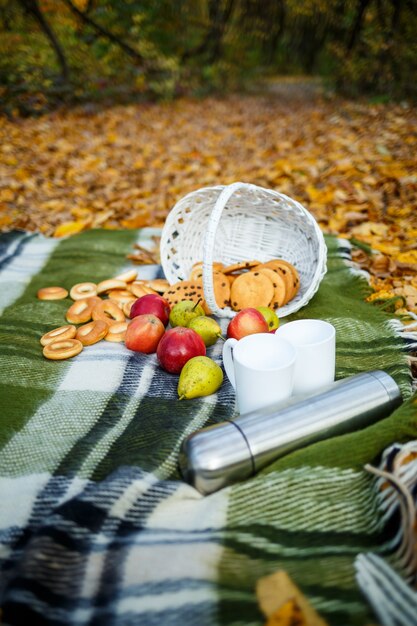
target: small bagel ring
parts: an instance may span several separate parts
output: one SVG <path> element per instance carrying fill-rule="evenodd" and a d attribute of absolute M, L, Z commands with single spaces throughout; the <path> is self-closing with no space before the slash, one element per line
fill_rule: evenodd
<path fill-rule="evenodd" d="M 124 303 L 122 308 L 123 312 L 127 318 L 130 318 L 130 313 L 133 303 L 136 302 L 136 298 L 131 300 Z"/>
<path fill-rule="evenodd" d="M 97 284 L 90 282 L 84 282 L 82 283 L 78 283 L 73 286 L 70 291 L 70 296 L 73 300 L 77 300 L 84 299 L 88 297 L 97 296 Z"/>
<path fill-rule="evenodd" d="M 76 300 L 69 308 L 66 314 L 67 321 L 73 324 L 82 324 L 90 321 L 92 317 L 92 309 L 102 300 L 94 295 L 93 297 Z"/>
<path fill-rule="evenodd" d="M 81 352 L 83 348 L 82 343 L 78 340 L 73 338 L 71 339 L 54 341 L 43 348 L 43 354 L 47 359 L 54 360 L 61 360 L 73 357 Z"/>
<path fill-rule="evenodd" d="M 153 289 L 149 287 L 144 284 L 141 284 L 136 282 L 129 285 L 128 286 L 132 294 L 137 298 L 144 296 L 142 295 L 153 294 L 157 294 L 157 292 Z"/>
<path fill-rule="evenodd" d="M 126 289 L 126 284 L 124 281 L 115 279 L 108 279 L 100 282 L 97 286 L 97 295 L 102 294 L 114 289 Z"/>
<path fill-rule="evenodd" d="M 118 280 L 128 283 L 132 282 L 136 279 L 137 275 L 137 271 L 135 270 L 129 270 L 127 271 L 122 273 L 116 276 L 115 279 Z"/>
<path fill-rule="evenodd" d="M 76 334 L 76 327 L 72 325 L 65 325 L 58 328 L 52 330 L 46 333 L 41 337 L 40 342 L 42 346 L 48 345 L 54 341 L 60 340 L 61 341 L 74 338 Z"/>
<path fill-rule="evenodd" d="M 125 302 L 136 299 L 130 291 L 125 289 L 122 289 L 118 290 L 113 290 L 109 291 L 107 295 L 108 295 L 109 299 L 113 300 L 120 304 L 121 302 L 122 306 Z"/>
<path fill-rule="evenodd" d="M 68 291 L 62 287 L 57 286 L 48 287 L 42 288 L 38 290 L 37 295 L 38 299 L 45 300 L 58 300 L 66 298 L 68 295 Z"/>
<path fill-rule="evenodd" d="M 117 323 L 117 322 L 110 326 L 108 332 L 104 338 L 106 341 L 113 342 L 120 342 L 124 341 L 128 324 L 127 322 L 123 322 Z"/>
<path fill-rule="evenodd" d="M 110 300 L 103 300 L 95 306 L 92 312 L 92 316 L 93 320 L 101 320 L 106 322 L 109 326 L 117 322 L 125 322 L 125 317 L 123 312 L 116 303 Z"/>
<path fill-rule="evenodd" d="M 97 320 L 88 323 L 78 328 L 76 335 L 76 339 L 78 339 L 84 346 L 91 345 L 96 343 L 105 337 L 109 329 L 109 327 L 107 323 L 101 320 Z"/>

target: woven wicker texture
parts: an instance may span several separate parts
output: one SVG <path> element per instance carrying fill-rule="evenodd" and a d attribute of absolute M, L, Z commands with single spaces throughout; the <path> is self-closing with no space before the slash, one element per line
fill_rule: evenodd
<path fill-rule="evenodd" d="M 202 188 L 187 195 L 176 204 L 167 217 L 161 237 L 161 263 L 168 281 L 172 284 L 189 276 L 193 263 L 203 260 L 203 282 L 205 297 L 213 313 L 221 317 L 233 317 L 237 313 L 228 307 L 220 308 L 215 301 L 213 288 L 212 261 L 220 261 L 227 265 L 241 261 L 255 259 L 262 262 L 275 258 L 285 259 L 296 267 L 300 276 L 300 289 L 296 297 L 277 311 L 280 317 L 284 317 L 306 305 L 317 290 L 326 270 L 327 251 L 323 236 L 313 216 L 299 203 L 283 194 L 246 183 L 233 183 L 232 185 Z"/>

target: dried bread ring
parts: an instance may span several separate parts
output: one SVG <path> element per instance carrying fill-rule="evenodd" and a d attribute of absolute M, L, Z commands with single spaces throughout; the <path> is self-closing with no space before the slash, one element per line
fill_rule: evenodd
<path fill-rule="evenodd" d="M 275 271 L 270 268 L 259 266 L 254 271 L 258 271 L 268 277 L 271 281 L 274 288 L 274 294 L 270 303 L 270 308 L 275 308 L 283 306 L 286 301 L 287 303 L 287 290 L 286 283 L 284 279 L 280 273 Z"/>
<path fill-rule="evenodd" d="M 101 299 L 95 296 L 94 297 L 86 298 L 75 301 L 69 308 L 66 314 L 67 321 L 73 324 L 83 324 L 90 321 L 92 317 L 92 312 L 94 308 L 101 300 Z"/>
<path fill-rule="evenodd" d="M 124 314 L 127 318 L 130 318 L 130 313 L 133 303 L 136 302 L 136 299 L 134 299 L 123 303 L 122 310 Z"/>
<path fill-rule="evenodd" d="M 113 324 L 109 327 L 108 332 L 104 338 L 106 341 L 113 342 L 120 342 L 124 341 L 126 334 L 128 323 L 126 322 L 121 322 Z"/>
<path fill-rule="evenodd" d="M 79 340 L 72 338 L 73 339 L 62 340 L 58 340 L 51 343 L 47 345 L 43 348 L 43 354 L 47 359 L 54 360 L 63 360 L 75 356 L 81 352 L 83 348 L 83 344 Z"/>
<path fill-rule="evenodd" d="M 54 341 L 61 340 L 71 339 L 75 337 L 76 333 L 76 327 L 72 325 L 65 325 L 58 328 L 52 330 L 46 333 L 41 337 L 40 342 L 42 346 L 46 346 Z"/>
<path fill-rule="evenodd" d="M 134 300 L 137 299 L 133 296 L 132 292 L 126 289 L 120 289 L 118 290 L 112 290 L 107 293 L 108 297 L 112 300 L 119 304 L 123 304 L 128 301 Z"/>
<path fill-rule="evenodd" d="M 94 320 L 84 325 L 79 327 L 76 334 L 76 338 L 85 346 L 92 345 L 96 343 L 105 337 L 109 329 L 109 325 L 105 321 L 99 320 Z"/>
<path fill-rule="evenodd" d="M 57 300 L 64 299 L 68 296 L 68 292 L 65 288 L 57 286 L 50 286 L 52 287 L 47 287 L 39 289 L 37 294 L 38 299 L 43 300 Z"/>
<path fill-rule="evenodd" d="M 274 295 L 274 288 L 269 277 L 257 271 L 253 272 L 247 272 L 238 276 L 231 287 L 231 305 L 234 310 L 240 310 L 244 308 L 263 306 L 268 306 Z"/>
<path fill-rule="evenodd" d="M 116 276 L 115 279 L 116 280 L 122 281 L 126 283 L 130 283 L 134 281 L 137 277 L 137 271 L 132 269 L 122 273 Z"/>
<path fill-rule="evenodd" d="M 140 283 L 136 281 L 128 286 L 132 294 L 137 298 L 144 296 L 142 295 L 153 294 L 158 294 L 155 290 L 150 287 L 149 287 L 144 283 Z"/>
<path fill-rule="evenodd" d="M 124 314 L 120 307 L 116 303 L 111 300 L 103 300 L 94 307 L 92 312 L 92 316 L 93 320 L 101 320 L 107 323 L 109 326 L 115 323 L 120 322 L 124 322 L 125 318 Z"/>
<path fill-rule="evenodd" d="M 160 279 L 155 279 L 147 281 L 146 284 L 147 287 L 152 289 L 158 293 L 164 293 L 170 286 L 169 282 L 165 279 L 159 278 Z"/>
<path fill-rule="evenodd" d="M 97 284 L 90 282 L 81 282 L 83 283 L 78 283 L 73 286 L 70 291 L 70 296 L 74 301 L 87 298 L 92 297 L 97 295 Z"/>
<path fill-rule="evenodd" d="M 118 279 L 107 279 L 97 284 L 97 295 L 103 294 L 112 290 L 122 289 L 126 289 L 126 282 Z"/>

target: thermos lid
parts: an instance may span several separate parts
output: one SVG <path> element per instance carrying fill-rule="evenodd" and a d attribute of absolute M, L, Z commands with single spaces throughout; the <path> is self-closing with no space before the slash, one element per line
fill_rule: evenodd
<path fill-rule="evenodd" d="M 371 376 L 372 376 L 378 380 L 380 384 L 384 387 L 388 395 L 390 400 L 395 401 L 399 401 L 402 399 L 401 392 L 397 384 L 393 378 L 384 371 L 380 370 L 374 370 L 366 373 Z"/>

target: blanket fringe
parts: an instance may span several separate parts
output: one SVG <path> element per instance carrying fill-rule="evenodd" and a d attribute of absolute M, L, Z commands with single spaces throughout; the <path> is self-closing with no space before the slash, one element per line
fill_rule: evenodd
<path fill-rule="evenodd" d="M 417 441 L 413 441 L 403 444 L 395 443 L 384 451 L 380 464 L 378 468 L 365 464 L 365 469 L 377 477 L 376 485 L 380 507 L 386 519 L 399 519 L 399 525 L 397 539 L 397 545 L 394 556 L 396 566 L 403 574 L 409 584 L 417 587 Z"/>
<path fill-rule="evenodd" d="M 415 320 L 413 323 L 406 324 L 399 319 L 394 319 L 390 320 L 391 325 L 395 331 L 403 340 L 405 345 L 405 349 L 408 354 L 408 360 L 410 368 L 412 380 L 412 390 L 413 392 L 417 391 L 417 354 L 415 354 L 417 351 L 417 315 L 411 312 L 408 312 L 408 316 Z"/>
<path fill-rule="evenodd" d="M 378 468 L 366 464 L 365 469 L 377 477 L 376 484 L 380 506 L 386 520 L 390 519 L 394 522 L 398 521 L 398 531 L 394 540 L 396 549 L 392 558 L 393 568 L 381 557 L 371 553 L 358 555 L 355 561 L 356 577 L 358 584 L 379 618 L 382 626 L 417 626 L 417 541 L 417 441 L 412 441 L 405 444 L 394 444 L 385 450 Z"/>

